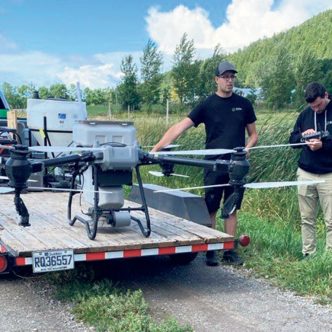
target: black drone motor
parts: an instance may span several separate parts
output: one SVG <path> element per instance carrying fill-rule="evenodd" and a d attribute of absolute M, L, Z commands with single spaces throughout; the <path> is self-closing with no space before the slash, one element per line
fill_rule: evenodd
<path fill-rule="evenodd" d="M 160 165 L 160 166 L 162 170 L 163 175 L 166 176 L 170 176 L 174 171 L 174 164 L 169 163 L 165 162 L 161 162 Z"/>
<path fill-rule="evenodd" d="M 245 182 L 245 178 L 249 171 L 250 164 L 246 158 L 246 150 L 242 147 L 235 148 L 236 152 L 232 154 L 228 169 L 230 179 L 229 183 L 234 189 L 234 191 L 228 198 L 225 202 L 222 211 L 222 218 L 226 219 L 238 208 L 243 196 L 245 188 L 244 187 Z"/>
<path fill-rule="evenodd" d="M 244 148 L 243 147 L 239 147 L 234 149 L 236 152 L 232 154 L 228 170 L 229 172 L 230 181 L 230 185 L 236 185 L 243 186 L 245 183 L 245 176 L 248 174 L 250 165 L 249 164 L 248 160 L 246 158 L 246 152 Z"/>

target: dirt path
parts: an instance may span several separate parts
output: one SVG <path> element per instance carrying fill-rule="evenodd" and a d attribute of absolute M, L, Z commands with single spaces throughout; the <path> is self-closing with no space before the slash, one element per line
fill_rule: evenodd
<path fill-rule="evenodd" d="M 92 331 L 76 321 L 71 313 L 70 315 L 70 306 L 55 300 L 50 296 L 51 290 L 45 282 L 34 279 L 30 279 L 10 278 L 1 276 L 0 281 L 0 301 L 1 305 L 0 324 L 0 331 L 7 332 L 39 332 L 46 331 L 81 332 Z"/>
<path fill-rule="evenodd" d="M 166 260 L 164 264 L 147 262 L 145 269 L 140 265 L 136 271 L 132 268 L 125 282 L 127 286 L 141 288 L 153 311 L 155 317 L 162 318 L 172 315 L 182 322 L 190 324 L 196 332 L 215 331 L 308 331 L 332 331 L 332 309 L 324 306 L 317 305 L 311 300 L 296 296 L 289 292 L 283 292 L 276 288 L 269 286 L 266 282 L 247 277 L 244 273 L 229 267 L 207 267 L 204 263 L 203 257 L 200 256 L 188 266 L 182 266 L 172 267 Z"/>
<path fill-rule="evenodd" d="M 223 267 L 208 267 L 204 264 L 203 257 L 200 256 L 188 266 L 173 266 L 168 258 L 154 258 L 114 262 L 106 267 L 111 273 L 100 270 L 102 275 L 120 281 L 123 286 L 133 288 L 141 288 L 150 306 L 153 315 L 156 319 L 160 319 L 172 316 L 181 322 L 190 324 L 196 332 L 211 331 L 318 331 L 323 332 L 332 330 L 332 312 L 331 308 L 314 304 L 312 300 L 298 297 L 270 286 L 266 282 L 247 277 L 243 272 Z M 69 305 L 64 305 L 49 297 L 50 291 L 48 286 L 38 280 L 6 279 L 0 278 L 0 292 L 1 310 L 0 321 L 1 331 L 92 331 L 76 322 L 71 314 Z"/>

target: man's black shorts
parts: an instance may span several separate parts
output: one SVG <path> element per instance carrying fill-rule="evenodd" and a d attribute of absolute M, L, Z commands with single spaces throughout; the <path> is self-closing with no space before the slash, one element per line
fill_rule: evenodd
<path fill-rule="evenodd" d="M 220 204 L 222 197 L 224 204 L 227 199 L 234 191 L 233 187 L 229 186 L 221 187 L 205 188 L 205 200 L 209 213 L 215 212 L 220 208 Z M 204 169 L 204 185 L 208 186 L 218 184 L 227 184 L 229 181 L 229 177 L 228 173 L 218 171 L 214 171 L 209 169 Z M 243 192 L 242 196 L 237 205 L 236 208 L 240 210 L 243 197 Z"/>

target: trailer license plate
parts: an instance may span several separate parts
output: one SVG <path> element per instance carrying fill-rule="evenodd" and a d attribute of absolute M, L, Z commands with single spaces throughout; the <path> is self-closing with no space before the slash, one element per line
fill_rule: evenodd
<path fill-rule="evenodd" d="M 33 252 L 32 256 L 32 260 L 33 272 L 37 273 L 73 269 L 74 267 L 74 257 L 73 250 L 56 250 L 54 251 L 47 251 Z"/>

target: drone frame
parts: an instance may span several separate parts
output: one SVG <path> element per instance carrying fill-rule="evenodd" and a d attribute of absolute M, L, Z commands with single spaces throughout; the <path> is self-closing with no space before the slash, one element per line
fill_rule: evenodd
<path fill-rule="evenodd" d="M 142 201 L 141 207 L 133 208 L 129 207 L 125 208 L 121 208 L 103 209 L 99 207 L 100 182 L 100 178 L 110 177 L 113 181 L 116 177 L 112 172 L 117 172 L 113 170 L 102 170 L 100 166 L 96 161 L 100 159 L 100 155 L 91 152 L 86 152 L 35 162 L 31 162 L 27 159 L 31 151 L 27 146 L 17 145 L 10 148 L 10 157 L 7 161 L 5 167 L 9 180 L 8 186 L 15 188 L 15 196 L 14 201 L 16 209 L 21 219 L 19 224 L 23 226 L 30 226 L 28 210 L 20 196 L 23 190 L 27 188 L 27 181 L 31 174 L 35 172 L 39 172 L 48 167 L 66 164 L 72 165 L 72 171 L 71 188 L 68 201 L 67 210 L 67 216 L 69 224 L 73 226 L 76 221 L 82 222 L 85 225 L 88 237 L 92 240 L 96 237 L 98 227 L 98 223 L 101 216 L 109 215 L 109 224 L 112 224 L 112 213 L 122 211 L 140 211 L 145 214 L 146 222 L 145 228 L 139 219 L 130 215 L 130 219 L 137 223 L 142 233 L 145 237 L 149 237 L 151 233 L 151 224 L 139 167 L 146 165 L 158 164 L 162 167 L 164 175 L 168 176 L 172 174 L 174 164 L 177 164 L 222 170 L 229 173 L 230 179 L 229 184 L 234 187 L 234 194 L 231 198 L 230 204 L 226 204 L 222 215 L 229 215 L 234 209 L 239 198 L 238 193 L 244 191 L 245 177 L 249 171 L 249 163 L 246 158 L 246 153 L 243 147 L 235 149 L 231 156 L 231 160 L 206 160 L 181 157 L 173 157 L 169 155 L 160 155 L 150 154 L 139 149 L 138 154 L 139 161 L 134 167 L 136 174 Z M 92 167 L 93 173 L 94 194 L 93 206 L 88 214 L 92 218 L 86 219 L 78 215 L 72 218 L 72 204 L 73 196 L 80 191 L 75 191 L 75 180 L 77 176 L 82 174 L 88 167 Z M 106 184 L 111 186 L 130 185 L 132 180 L 132 170 L 126 170 L 127 174 L 117 183 L 112 183 Z"/>

